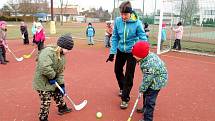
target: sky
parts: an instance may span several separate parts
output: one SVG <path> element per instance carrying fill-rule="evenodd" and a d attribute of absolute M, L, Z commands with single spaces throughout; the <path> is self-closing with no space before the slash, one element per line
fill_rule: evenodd
<path fill-rule="evenodd" d="M 114 0 L 73 0 L 68 0 L 68 3 L 71 4 L 77 4 L 82 8 L 87 8 L 85 9 L 94 8 L 100 8 L 98 7 L 102 6 L 102 8 L 109 11 L 110 12 L 113 10 L 114 6 Z M 145 0 L 145 12 L 149 11 L 153 11 L 155 9 L 151 9 L 154 8 L 154 0 Z M 142 9 L 143 7 L 143 0 L 130 0 L 133 8 L 135 8 Z M 59 1 L 61 0 L 53 0 L 54 2 L 54 6 L 56 7 L 60 6 L 60 2 Z M 6 0 L 1 0 L 0 4 L 0 8 L 8 1 Z M 120 2 L 116 2 L 116 7 L 120 6 L 121 0 L 119 0 Z M 67 0 L 64 0 L 65 4 Z M 115 1 L 119 1 L 117 0 L 115 0 Z"/>

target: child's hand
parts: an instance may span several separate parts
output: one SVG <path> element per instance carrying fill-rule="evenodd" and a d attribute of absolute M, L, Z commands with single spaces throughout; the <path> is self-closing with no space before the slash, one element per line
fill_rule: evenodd
<path fill-rule="evenodd" d="M 142 93 L 143 95 L 144 91 L 144 90 L 140 85 L 139 89 L 139 93 Z"/>
<path fill-rule="evenodd" d="M 48 80 L 49 84 L 51 85 L 55 84 L 56 80 L 54 79 L 50 79 L 52 80 Z"/>

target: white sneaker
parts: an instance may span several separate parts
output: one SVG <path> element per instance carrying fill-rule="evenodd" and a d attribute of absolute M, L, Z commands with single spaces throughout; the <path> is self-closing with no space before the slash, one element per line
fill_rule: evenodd
<path fill-rule="evenodd" d="M 120 90 L 118 95 L 121 97 L 122 95 L 122 90 Z"/>
<path fill-rule="evenodd" d="M 120 105 L 121 110 L 122 109 L 126 109 L 128 106 L 128 102 L 122 101 Z"/>

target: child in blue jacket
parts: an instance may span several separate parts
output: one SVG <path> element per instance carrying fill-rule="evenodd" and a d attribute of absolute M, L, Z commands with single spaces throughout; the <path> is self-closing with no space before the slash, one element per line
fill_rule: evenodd
<path fill-rule="evenodd" d="M 166 42 L 167 37 L 166 32 L 166 24 L 164 22 L 162 25 L 161 38 L 161 43 L 160 48 L 162 51 L 163 48 L 163 44 L 165 40 Z"/>
<path fill-rule="evenodd" d="M 88 26 L 86 30 L 86 34 L 88 42 L 88 45 L 94 45 L 94 41 L 93 38 L 95 35 L 95 30 L 92 26 L 92 23 L 88 23 Z"/>
<path fill-rule="evenodd" d="M 144 118 L 139 121 L 153 121 L 153 114 L 156 101 L 158 94 L 161 88 L 165 87 L 167 83 L 168 75 L 167 69 L 164 63 L 155 53 L 149 52 L 149 44 L 148 42 L 138 41 L 134 46 L 132 50 L 132 53 L 133 55 L 140 64 L 140 68 L 141 68 L 143 74 L 143 78 L 142 83 L 139 89 L 139 93 L 143 93 L 143 100 L 144 102 L 143 107 L 141 110 L 139 109 L 144 116 Z"/>

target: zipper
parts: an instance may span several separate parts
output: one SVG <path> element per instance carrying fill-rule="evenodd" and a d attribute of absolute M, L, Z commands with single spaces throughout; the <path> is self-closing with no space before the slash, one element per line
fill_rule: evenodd
<path fill-rule="evenodd" d="M 125 41 L 126 37 L 126 23 L 125 21 L 124 33 L 124 50 L 126 53 L 126 45 Z"/>

